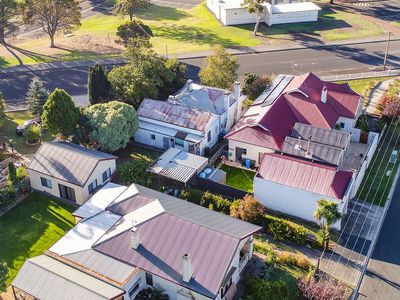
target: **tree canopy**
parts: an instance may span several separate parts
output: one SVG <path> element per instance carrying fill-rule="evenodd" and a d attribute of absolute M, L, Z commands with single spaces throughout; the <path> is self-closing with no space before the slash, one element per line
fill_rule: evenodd
<path fill-rule="evenodd" d="M 150 4 L 150 0 L 117 0 L 114 6 L 113 10 L 114 14 L 123 15 L 128 15 L 131 21 L 133 20 L 134 14 L 139 8 L 146 8 L 151 5 Z"/>
<path fill-rule="evenodd" d="M 107 99 L 109 96 L 111 90 L 111 86 L 104 69 L 102 65 L 97 64 L 90 67 L 88 75 L 88 95 L 89 101 L 91 105 L 98 103 Z"/>
<path fill-rule="evenodd" d="M 93 105 L 84 110 L 83 113 L 86 118 L 91 129 L 90 138 L 96 142 L 102 149 L 109 152 L 113 152 L 119 149 L 124 148 L 137 130 L 139 125 L 135 109 L 130 105 L 116 101 L 112 101 L 107 103 L 101 103 Z"/>
<path fill-rule="evenodd" d="M 32 114 L 33 116 L 40 117 L 43 111 L 43 106 L 48 98 L 50 93 L 49 92 L 44 86 L 43 82 L 37 77 L 34 77 L 31 82 L 29 86 L 28 91 L 26 96 L 26 100 L 28 105 L 29 110 Z"/>
<path fill-rule="evenodd" d="M 230 210 L 230 216 L 246 221 L 256 223 L 263 214 L 264 208 L 254 197 L 250 195 L 246 195 L 243 199 L 235 200 L 232 204 Z"/>
<path fill-rule="evenodd" d="M 25 0 L 25 4 L 23 5 L 24 11 L 24 19 L 25 23 L 30 25 L 39 24 L 45 33 L 46 32 L 49 36 L 51 41 L 50 45 L 51 49 L 55 47 L 54 38 L 56 33 L 60 30 L 70 30 L 75 27 L 80 25 L 81 9 L 78 0 Z"/>
<path fill-rule="evenodd" d="M 16 0 L 0 0 L 0 43 L 5 45 L 6 29 L 7 31 L 10 27 L 10 19 L 17 15 L 18 11 L 17 8 L 18 8 Z"/>
<path fill-rule="evenodd" d="M 6 262 L 1 259 L 0 260 L 0 293 L 6 290 L 7 286 L 8 271 L 8 267 Z"/>
<path fill-rule="evenodd" d="M 256 17 L 256 21 L 255 26 L 253 33 L 254 36 L 258 35 L 257 34 L 260 21 L 265 17 L 266 13 L 266 6 L 263 4 L 267 2 L 266 0 L 243 0 L 242 6 L 246 6 L 249 13 L 254 13 Z"/>
<path fill-rule="evenodd" d="M 150 39 L 153 35 L 151 28 L 139 20 L 132 20 L 134 21 L 129 21 L 122 24 L 117 28 L 117 32 L 116 34 L 118 38 L 116 42 L 125 46 L 126 47 L 130 42 L 135 47 L 150 46 Z"/>
<path fill-rule="evenodd" d="M 232 87 L 238 76 L 237 72 L 239 68 L 239 65 L 236 57 L 234 57 L 230 54 L 222 47 L 215 48 L 214 55 L 207 57 L 206 64 L 200 69 L 199 76 L 202 84 L 216 87 L 224 89 L 228 89 Z"/>
<path fill-rule="evenodd" d="M 73 133 L 77 125 L 79 118 L 80 113 L 78 108 L 76 108 L 72 99 L 70 95 L 63 90 L 56 88 L 54 92 L 50 95 L 48 99 L 44 105 L 44 109 L 42 115 L 42 120 L 44 127 L 48 129 L 52 134 L 59 134 L 63 137 L 67 137 Z"/>

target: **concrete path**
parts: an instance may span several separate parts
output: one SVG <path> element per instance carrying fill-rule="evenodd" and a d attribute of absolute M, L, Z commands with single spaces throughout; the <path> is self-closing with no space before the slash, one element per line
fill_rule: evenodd
<path fill-rule="evenodd" d="M 389 79 L 378 84 L 372 91 L 369 98 L 368 104 L 366 109 L 366 113 L 370 115 L 380 117 L 381 113 L 379 109 L 379 102 L 381 98 L 385 93 L 394 79 Z"/>

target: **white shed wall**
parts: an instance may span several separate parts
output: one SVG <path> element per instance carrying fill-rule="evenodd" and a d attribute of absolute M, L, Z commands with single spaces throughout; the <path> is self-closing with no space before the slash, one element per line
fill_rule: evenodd
<path fill-rule="evenodd" d="M 232 161 L 235 161 L 236 157 L 236 147 L 239 147 L 247 150 L 247 154 L 242 157 L 256 161 L 256 166 L 260 166 L 258 165 L 262 162 L 260 160 L 259 162 L 260 153 L 271 153 L 275 152 L 275 151 L 271 149 L 253 145 L 237 141 L 231 140 L 229 140 L 229 155 L 228 159 Z"/>

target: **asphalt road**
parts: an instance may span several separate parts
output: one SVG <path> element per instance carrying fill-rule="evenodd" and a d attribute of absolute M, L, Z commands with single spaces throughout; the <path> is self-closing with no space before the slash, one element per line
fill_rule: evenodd
<path fill-rule="evenodd" d="M 254 54 L 247 54 L 239 55 L 238 58 L 240 64 L 239 75 L 242 75 L 247 72 L 254 72 L 260 74 L 272 74 L 287 73 L 298 74 L 311 71 L 321 74 L 330 74 L 339 72 L 346 73 L 351 73 L 357 71 L 367 71 L 372 68 L 382 67 L 385 45 L 384 41 L 380 43 L 370 43 L 341 46 L 331 46 L 327 48 L 319 49 L 283 50 L 274 52 Z M 0 90 L 3 94 L 4 98 L 7 103 L 16 103 L 24 100 L 28 85 L 34 76 L 38 76 L 44 81 L 47 88 L 51 90 L 57 87 L 64 89 L 73 96 L 83 95 L 86 94 L 87 73 L 87 68 L 59 69 L 26 73 L 17 75 L 3 74 L 0 75 Z M 181 61 L 188 64 L 188 77 L 196 80 L 198 72 L 204 62 L 204 58 L 182 59 Z M 389 67 L 400 68 L 400 41 L 392 41 L 388 63 Z"/>
<path fill-rule="evenodd" d="M 400 217 L 400 184 L 398 184 L 396 189 L 382 228 L 375 248 L 371 259 L 369 262 L 366 274 L 362 282 L 358 299 L 385 300 L 391 300 L 400 299 Z"/>

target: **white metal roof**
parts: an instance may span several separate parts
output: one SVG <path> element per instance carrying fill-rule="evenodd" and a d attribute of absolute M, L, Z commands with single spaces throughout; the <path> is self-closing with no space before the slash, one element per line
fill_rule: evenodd
<path fill-rule="evenodd" d="M 27 260 L 12 283 L 12 285 L 20 289 L 36 298 L 43 300 L 79 300 L 83 299 L 88 300 L 93 300 L 112 299 L 125 293 L 125 291 L 94 277 L 46 255 L 41 255 Z"/>
<path fill-rule="evenodd" d="M 311 2 L 301 2 L 297 3 L 293 3 L 283 4 L 272 5 L 271 8 L 273 14 L 286 13 L 296 12 L 313 11 L 317 11 L 321 10 L 321 8 L 315 4 Z"/>
<path fill-rule="evenodd" d="M 123 192 L 127 189 L 127 187 L 109 182 L 105 185 L 99 190 L 86 202 L 76 210 L 73 214 L 74 215 L 79 217 L 86 218 L 93 216 L 98 213 L 102 211 L 115 199 Z"/>

